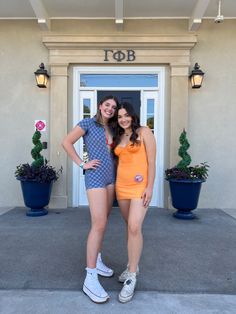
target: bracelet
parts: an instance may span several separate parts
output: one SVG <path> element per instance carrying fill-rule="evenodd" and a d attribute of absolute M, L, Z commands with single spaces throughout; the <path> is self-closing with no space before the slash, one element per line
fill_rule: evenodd
<path fill-rule="evenodd" d="M 84 163 L 84 162 L 83 162 L 79 164 L 79 166 L 83 171 Z"/>

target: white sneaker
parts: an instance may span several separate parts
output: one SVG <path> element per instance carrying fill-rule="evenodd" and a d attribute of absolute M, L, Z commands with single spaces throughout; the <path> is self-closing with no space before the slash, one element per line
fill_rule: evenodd
<path fill-rule="evenodd" d="M 136 277 L 136 273 L 129 273 L 127 278 L 123 285 L 123 287 L 120 293 L 118 298 L 121 303 L 125 303 L 131 300 L 134 294 L 134 292 L 136 285 L 137 281 Z"/>
<path fill-rule="evenodd" d="M 122 283 L 126 282 L 124 281 L 128 278 L 129 270 L 129 265 L 127 265 L 127 268 L 122 272 L 118 278 L 118 281 Z M 137 266 L 136 276 L 137 275 L 139 275 L 139 266 Z"/>
<path fill-rule="evenodd" d="M 107 293 L 104 289 L 99 282 L 98 278 L 97 273 L 90 273 L 88 271 L 83 285 L 83 291 L 93 302 L 98 303 L 104 303 L 109 300 L 109 296 Z"/>
<path fill-rule="evenodd" d="M 104 277 L 112 277 L 114 273 L 115 272 L 104 264 L 101 257 L 101 253 L 99 253 L 97 259 L 96 265 L 97 273 L 98 274 Z"/>

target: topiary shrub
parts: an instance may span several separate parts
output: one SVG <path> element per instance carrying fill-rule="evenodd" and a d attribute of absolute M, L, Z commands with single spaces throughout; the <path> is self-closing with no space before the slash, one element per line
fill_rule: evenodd
<path fill-rule="evenodd" d="M 40 130 L 39 132 L 37 129 L 33 135 L 32 140 L 34 146 L 31 151 L 31 155 L 34 160 L 31 164 L 31 166 L 29 163 L 21 164 L 16 167 L 15 176 L 18 180 L 25 181 L 33 181 L 42 183 L 46 183 L 57 180 L 62 171 L 62 167 L 57 171 L 54 167 L 50 166 L 47 160 L 41 154 L 42 149 L 43 151 L 43 146 L 40 140 L 41 136 Z"/>
<path fill-rule="evenodd" d="M 189 149 L 190 145 L 187 138 L 187 134 L 185 130 L 184 128 L 179 138 L 180 146 L 178 151 L 178 155 L 182 158 L 181 159 L 177 165 L 172 168 L 167 169 L 165 170 L 166 180 L 171 179 L 184 180 L 182 179 L 191 180 L 201 180 L 205 181 L 207 179 L 208 175 L 209 165 L 205 162 L 195 166 L 190 166 L 191 162 L 191 157 L 188 153 L 187 150 Z"/>
<path fill-rule="evenodd" d="M 32 163 L 32 166 L 36 167 L 40 167 L 40 166 L 44 165 L 44 157 L 39 153 L 43 150 L 43 146 L 40 140 L 41 136 L 41 135 L 40 131 L 36 130 L 32 138 L 32 141 L 34 145 L 35 145 L 31 151 L 31 155 L 34 160 Z"/>

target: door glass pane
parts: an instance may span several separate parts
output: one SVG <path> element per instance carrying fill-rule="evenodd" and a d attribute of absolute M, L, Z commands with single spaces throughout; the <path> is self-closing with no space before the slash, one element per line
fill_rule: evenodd
<path fill-rule="evenodd" d="M 83 98 L 83 118 L 90 118 L 91 116 L 91 99 L 89 98 Z M 88 154 L 85 146 L 83 143 L 83 161 L 86 162 L 88 161 Z"/>
<path fill-rule="evenodd" d="M 147 105 L 146 109 L 147 107 L 146 118 L 147 119 L 146 122 L 147 126 L 154 132 L 154 111 L 155 99 L 153 98 L 147 98 Z"/>
<path fill-rule="evenodd" d="M 87 98 L 84 98 L 83 101 L 83 106 L 84 114 L 90 114 L 91 106 L 91 100 Z"/>
<path fill-rule="evenodd" d="M 123 86 L 130 87 L 158 87 L 158 75 L 156 74 L 81 74 L 80 79 L 80 86 L 83 87 L 125 87 Z"/>
<path fill-rule="evenodd" d="M 88 118 L 90 117 L 91 109 L 91 100 L 88 98 L 84 98 L 83 101 L 83 118 Z"/>
<path fill-rule="evenodd" d="M 153 130 L 154 128 L 154 115 L 149 115 L 148 113 L 147 118 L 147 126 L 151 129 Z"/>
<path fill-rule="evenodd" d="M 147 114 L 154 114 L 154 99 L 147 99 Z"/>

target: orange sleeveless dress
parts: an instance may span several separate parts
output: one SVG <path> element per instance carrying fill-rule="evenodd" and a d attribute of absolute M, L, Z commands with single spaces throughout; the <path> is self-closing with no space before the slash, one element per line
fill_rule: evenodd
<path fill-rule="evenodd" d="M 114 152 L 118 157 L 118 164 L 116 182 L 116 196 L 118 200 L 127 199 L 132 199 L 141 198 L 143 192 L 147 186 L 147 182 L 148 166 L 146 153 L 145 146 L 141 137 L 140 141 L 140 145 L 134 145 L 130 142 L 124 147 L 119 145 L 115 148 Z"/>

